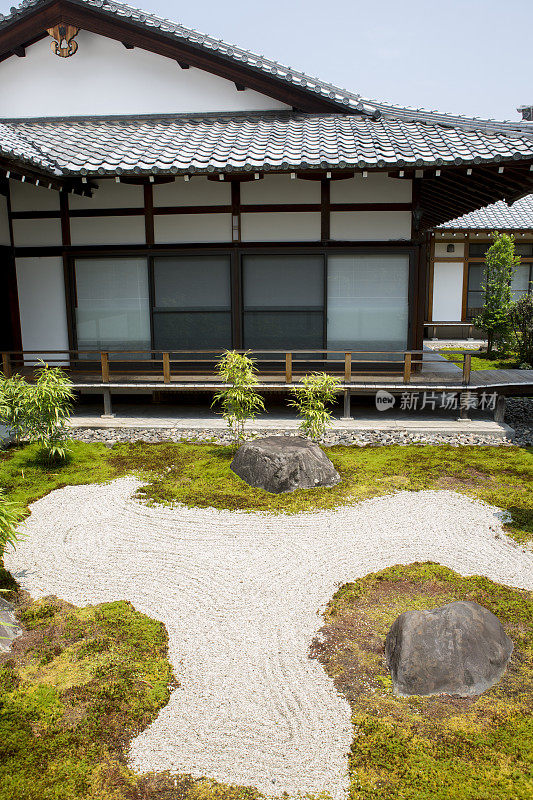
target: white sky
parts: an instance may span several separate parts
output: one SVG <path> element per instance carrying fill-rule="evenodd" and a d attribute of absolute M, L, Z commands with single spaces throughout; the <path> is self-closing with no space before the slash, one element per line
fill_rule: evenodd
<path fill-rule="evenodd" d="M 533 50 L 530 42 L 533 19 L 533 0 L 335 0 L 254 0 L 207 0 L 179 3 L 174 0 L 138 0 L 143 9 L 251 50 L 372 99 L 466 115 L 515 120 L 521 118 L 516 109 L 517 105 L 533 103 Z M 0 12 L 8 13 L 15 0 L 0 0 Z"/>

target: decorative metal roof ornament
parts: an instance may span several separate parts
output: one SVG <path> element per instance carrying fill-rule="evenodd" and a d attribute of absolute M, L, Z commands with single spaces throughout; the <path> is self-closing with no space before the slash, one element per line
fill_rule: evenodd
<path fill-rule="evenodd" d="M 74 55 L 78 49 L 78 43 L 74 40 L 80 29 L 71 25 L 59 24 L 46 30 L 54 40 L 51 44 L 51 52 L 62 58 L 67 58 Z"/>

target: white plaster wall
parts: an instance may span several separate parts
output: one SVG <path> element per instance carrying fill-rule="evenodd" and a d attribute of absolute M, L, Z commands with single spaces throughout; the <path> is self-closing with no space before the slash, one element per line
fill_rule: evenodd
<path fill-rule="evenodd" d="M 0 86 L 10 88 L 0 93 L 0 117 L 39 117 L 85 115 L 96 115 L 253 110 L 288 108 L 284 104 L 251 90 L 238 92 L 234 83 L 194 68 L 183 71 L 175 61 L 140 49 L 126 50 L 122 43 L 81 30 L 77 37 L 79 47 L 75 56 L 65 59 L 55 56 L 50 49 L 51 38 L 47 38 L 27 48 L 25 58 L 12 57 L 0 63 Z"/>
<path fill-rule="evenodd" d="M 435 257 L 460 258 L 464 257 L 464 253 L 465 247 L 464 243 L 454 242 L 435 242 Z M 454 252 L 447 252 L 447 248 L 450 243 L 454 246 Z"/>
<path fill-rule="evenodd" d="M 380 212 L 373 211 L 369 212 L 331 212 L 331 226 L 330 235 L 332 240 L 351 241 L 370 241 L 403 240 L 411 238 L 411 213 L 394 211 Z"/>
<path fill-rule="evenodd" d="M 144 244 L 146 240 L 144 216 L 133 216 L 131 217 L 104 217 L 82 218 L 71 218 L 70 222 L 71 238 L 72 245 L 81 245 Z"/>
<path fill-rule="evenodd" d="M 5 245 L 10 246 L 11 243 L 7 210 L 7 202 L 6 198 L 2 195 L 0 195 L 0 245 Z"/>
<path fill-rule="evenodd" d="M 231 223 L 231 215 L 223 213 L 215 214 L 201 214 L 163 215 L 154 217 L 154 228 L 155 240 L 156 244 L 189 243 L 201 242 L 206 243 L 229 242 L 232 236 Z"/>
<path fill-rule="evenodd" d="M 38 246 L 57 246 L 62 244 L 61 225 L 59 219 L 16 219 L 12 221 L 15 247 Z"/>
<path fill-rule="evenodd" d="M 221 181 L 211 181 L 204 177 L 197 176 L 186 181 L 181 177 L 170 183 L 160 184 L 153 184 L 154 207 L 167 206 L 229 205 L 231 201 L 231 186 L 229 182 Z"/>
<path fill-rule="evenodd" d="M 14 180 L 10 180 L 10 193 L 11 207 L 13 212 L 35 211 L 58 211 L 60 207 L 59 193 L 53 189 L 48 189 L 31 183 Z"/>
<path fill-rule="evenodd" d="M 434 262 L 432 321 L 460 321 L 462 316 L 463 274 L 463 262 Z"/>
<path fill-rule="evenodd" d="M 92 197 L 69 194 L 69 208 L 74 210 L 91 208 L 95 209 L 120 208 L 135 208 L 144 206 L 144 193 L 143 186 L 134 185 L 123 183 L 118 183 L 113 179 L 105 179 L 97 182 L 98 188 L 93 193 Z"/>
<path fill-rule="evenodd" d="M 321 195 L 320 181 L 296 179 L 291 179 L 290 175 L 268 175 L 261 179 L 241 183 L 241 204 L 279 204 L 302 203 L 320 203 Z"/>
<path fill-rule="evenodd" d="M 61 257 L 39 257 L 35 258 L 16 258 L 16 267 L 23 350 L 40 350 L 45 347 L 51 351 L 68 349 L 68 334 L 64 285 L 63 266 Z M 51 354 L 49 358 L 50 363 L 55 363 Z M 42 357 L 47 360 L 46 354 Z"/>
<path fill-rule="evenodd" d="M 258 213 L 241 213 L 241 238 L 242 242 L 299 241 L 318 241 L 321 237 L 321 218 L 318 212 L 262 212 Z"/>
<path fill-rule="evenodd" d="M 365 179 L 360 173 L 353 178 L 342 180 L 331 180 L 331 203 L 344 202 L 362 203 L 393 202 L 404 203 L 411 202 L 412 196 L 412 182 L 407 179 L 390 178 L 386 173 L 369 173 Z"/>

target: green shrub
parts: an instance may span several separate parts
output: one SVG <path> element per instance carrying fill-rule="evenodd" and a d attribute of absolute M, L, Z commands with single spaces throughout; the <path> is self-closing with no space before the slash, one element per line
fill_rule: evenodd
<path fill-rule="evenodd" d="M 9 379 L 0 374 L 0 420 L 7 426 L 9 434 L 18 442 L 27 435 L 28 401 L 29 397 L 30 387 L 21 375 L 16 374 Z"/>
<path fill-rule="evenodd" d="M 340 387 L 338 380 L 333 376 L 321 372 L 304 376 L 300 384 L 293 388 L 294 399 L 289 400 L 289 405 L 298 409 L 299 414 L 302 419 L 300 429 L 304 434 L 314 439 L 320 438 L 324 433 L 330 422 L 331 414 L 326 407 L 334 402 Z"/>
<path fill-rule="evenodd" d="M 512 299 L 511 282 L 517 267 L 520 263 L 520 257 L 515 254 L 514 236 L 506 234 L 500 234 L 495 231 L 492 235 L 493 242 L 486 254 L 486 263 L 484 279 L 482 286 L 485 294 L 483 308 L 479 317 L 475 320 L 475 324 L 487 332 L 488 345 L 487 350 L 489 357 L 492 353 L 495 343 L 502 353 L 508 346 L 511 330 L 510 316 L 513 304 Z"/>
<path fill-rule="evenodd" d="M 7 545 L 15 546 L 15 543 L 19 537 L 16 531 L 16 527 L 23 517 L 23 513 L 21 509 L 13 503 L 5 500 L 4 492 L 0 488 L 0 562 Z"/>
<path fill-rule="evenodd" d="M 511 313 L 511 323 L 513 330 L 516 350 L 518 354 L 521 369 L 525 368 L 530 369 L 533 362 L 533 295 L 526 295 L 516 302 Z"/>
<path fill-rule="evenodd" d="M 246 420 L 254 418 L 257 412 L 264 410 L 264 402 L 261 396 L 254 389 L 257 383 L 256 371 L 254 359 L 250 358 L 248 352 L 241 354 L 234 350 L 226 350 L 218 361 L 218 373 L 221 380 L 229 386 L 217 393 L 214 398 L 213 405 L 220 403 L 222 409 L 221 414 L 226 421 L 234 438 L 234 445 L 237 446 L 244 438 L 244 429 Z"/>
<path fill-rule="evenodd" d="M 72 385 L 69 379 L 62 369 L 49 366 L 41 361 L 36 373 L 36 382 L 30 385 L 23 377 L 17 374 L 8 379 L 2 378 L 0 385 L 0 417 L 16 440 L 26 439 L 41 445 L 50 461 L 65 459 L 67 453 L 66 442 L 68 430 L 66 424 L 71 415 L 73 398 Z"/>

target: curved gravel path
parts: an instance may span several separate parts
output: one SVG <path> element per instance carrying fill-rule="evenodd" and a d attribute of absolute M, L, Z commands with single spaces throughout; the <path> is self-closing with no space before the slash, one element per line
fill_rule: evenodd
<path fill-rule="evenodd" d="M 292 516 L 222 512 L 212 509 L 147 507 L 131 497 L 139 483 L 128 477 L 108 484 L 66 487 L 33 504 L 31 516 L 22 527 L 27 537 L 5 558 L 7 567 L 33 596 L 53 594 L 79 605 L 123 598 L 166 625 L 170 639 L 170 658 L 180 685 L 154 723 L 131 743 L 130 760 L 137 771 L 170 770 L 253 786 L 268 794 L 327 791 L 340 799 L 347 790 L 347 758 L 352 736 L 348 704 L 337 693 L 319 663 L 306 657 L 310 643 L 321 623 L 320 612 L 340 584 L 389 565 L 428 560 L 438 561 L 465 575 L 481 573 L 503 583 L 533 589 L 533 555 L 512 543 L 501 530 L 501 511 L 451 491 L 402 492 L 332 511 Z"/>

